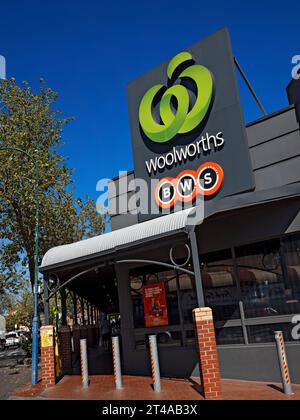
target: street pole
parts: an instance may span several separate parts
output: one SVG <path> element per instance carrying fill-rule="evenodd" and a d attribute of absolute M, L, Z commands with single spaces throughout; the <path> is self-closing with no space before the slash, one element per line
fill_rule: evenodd
<path fill-rule="evenodd" d="M 39 264 L 38 258 L 39 254 L 39 181 L 37 167 L 36 163 L 33 159 L 35 174 L 35 202 L 36 206 L 35 219 L 35 229 L 34 252 L 35 269 L 34 272 L 34 313 L 32 329 L 32 384 L 35 385 L 38 383 L 38 356 L 39 342 L 38 344 L 39 336 L 39 331 L 38 308 L 38 286 Z"/>
<path fill-rule="evenodd" d="M 39 263 L 39 258 L 38 260 L 39 252 L 39 179 L 37 167 L 37 163 L 31 155 L 25 151 L 21 149 L 12 147 L 5 147 L 0 149 L 0 151 L 9 151 L 18 152 L 23 154 L 27 156 L 32 162 L 34 166 L 35 178 L 34 198 L 35 202 L 35 222 L 34 245 L 34 285 L 33 289 L 34 297 L 34 313 L 32 325 L 32 384 L 35 385 L 38 383 L 38 340 L 39 327 L 38 312 L 38 285 Z"/>

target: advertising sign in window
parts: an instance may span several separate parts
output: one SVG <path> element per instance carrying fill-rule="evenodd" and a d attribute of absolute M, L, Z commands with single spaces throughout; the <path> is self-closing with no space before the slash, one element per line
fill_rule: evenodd
<path fill-rule="evenodd" d="M 146 327 L 164 326 L 168 325 L 168 316 L 166 300 L 165 286 L 163 282 L 144 286 L 143 290 L 144 304 L 144 311 L 145 323 Z"/>

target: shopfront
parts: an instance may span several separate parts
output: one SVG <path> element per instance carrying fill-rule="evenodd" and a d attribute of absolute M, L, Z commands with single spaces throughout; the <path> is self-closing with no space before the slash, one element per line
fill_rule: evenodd
<path fill-rule="evenodd" d="M 284 334 L 293 382 L 300 383 L 300 343 L 294 335 L 294 316 L 300 314 L 300 147 L 299 82 L 289 84 L 290 106 L 245 126 L 242 118 L 233 60 L 227 32 L 220 31 L 159 68 L 129 86 L 129 101 L 135 168 L 128 176 L 115 178 L 109 185 L 110 208 L 116 209 L 111 216 L 112 231 L 99 237 L 50 250 L 45 256 L 41 268 L 47 284 L 53 275 L 59 278 L 61 286 L 84 297 L 101 309 L 111 300 L 112 311 L 120 312 L 123 366 L 126 374 L 149 374 L 148 335 L 157 334 L 162 376 L 187 377 L 199 374 L 195 332 L 192 313 L 194 308 L 205 306 L 212 308 L 222 376 L 228 378 L 273 381 L 280 381 L 273 332 L 281 330 Z M 165 73 L 169 75 L 168 90 L 182 71 L 186 71 L 183 80 L 199 71 L 205 79 L 195 81 L 207 85 L 206 100 L 197 103 L 197 90 L 193 102 L 203 112 L 190 115 L 192 107 L 187 108 L 183 118 L 175 122 L 167 107 L 172 103 L 168 95 L 162 96 L 161 119 L 164 125 L 143 117 L 151 108 L 151 101 L 157 102 L 158 84 Z M 155 177 L 158 182 L 155 189 L 150 189 L 148 200 L 155 212 L 138 213 L 138 201 L 133 199 L 141 179 L 149 185 Z M 205 196 L 203 218 L 193 225 L 188 218 L 197 210 L 196 195 Z M 179 95 L 172 112 L 184 112 L 185 90 L 176 88 L 170 94 Z M 199 185 L 184 195 L 181 183 L 183 179 Z M 191 200 L 190 208 L 180 211 L 177 204 Z M 106 293 L 109 284 L 113 285 L 114 293 Z M 118 211 L 125 199 L 126 210 Z M 222 70 L 216 57 L 224 63 Z M 185 153 L 190 155 L 180 162 Z M 203 66 L 197 64 L 201 57 Z M 163 213 L 171 208 L 171 214 Z"/>

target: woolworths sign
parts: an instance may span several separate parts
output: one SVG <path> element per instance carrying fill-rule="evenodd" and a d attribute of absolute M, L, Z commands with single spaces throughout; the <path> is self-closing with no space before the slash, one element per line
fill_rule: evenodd
<path fill-rule="evenodd" d="M 151 189 L 149 200 L 161 209 L 172 208 L 179 211 L 181 202 L 194 202 L 198 194 L 202 195 L 211 200 L 218 200 L 225 196 L 251 190 L 254 186 L 247 142 L 229 36 L 227 30 L 223 29 L 199 42 L 195 45 L 175 55 L 162 64 L 128 85 L 128 93 L 135 175 L 151 184 L 151 180 L 157 180 L 156 187 Z M 150 218 L 152 215 L 140 215 L 140 221 Z"/>

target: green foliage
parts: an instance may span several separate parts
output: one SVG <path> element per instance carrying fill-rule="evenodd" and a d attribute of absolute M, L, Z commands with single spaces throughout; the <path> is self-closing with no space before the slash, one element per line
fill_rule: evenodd
<path fill-rule="evenodd" d="M 73 118 L 62 118 L 61 112 L 54 108 L 58 95 L 41 81 L 39 92 L 35 94 L 25 81 L 21 87 L 16 84 L 14 79 L 0 81 L 0 148 L 11 147 L 22 149 L 33 157 L 37 168 L 39 183 L 40 226 L 39 233 L 39 259 L 50 249 L 55 246 L 76 241 L 83 238 L 101 234 L 104 229 L 104 219 L 96 212 L 95 203 L 87 196 L 85 202 L 75 199 L 73 183 L 73 172 L 67 165 L 66 158 L 61 155 L 62 136 L 63 128 Z M 25 155 L 18 152 L 2 151 L 0 157 L 1 161 L 0 170 L 0 235 L 2 272 L 13 278 L 12 274 L 17 272 L 21 275 L 24 268 L 29 267 L 31 286 L 34 281 L 34 241 L 35 219 L 35 171 L 33 162 Z M 0 295 L 1 293 L 1 278 L 0 280 Z"/>
<path fill-rule="evenodd" d="M 15 303 L 10 309 L 9 314 L 6 318 L 6 326 L 7 330 L 14 330 L 16 325 L 21 326 L 19 325 L 24 325 L 30 328 L 32 323 L 33 315 L 33 294 L 29 291 L 25 291 L 22 296 L 20 300 Z"/>
<path fill-rule="evenodd" d="M 18 293 L 24 285 L 24 281 L 21 276 L 14 272 L 9 273 L 11 274 L 0 274 L 0 315 L 5 315 L 15 302 L 16 297 Z"/>

